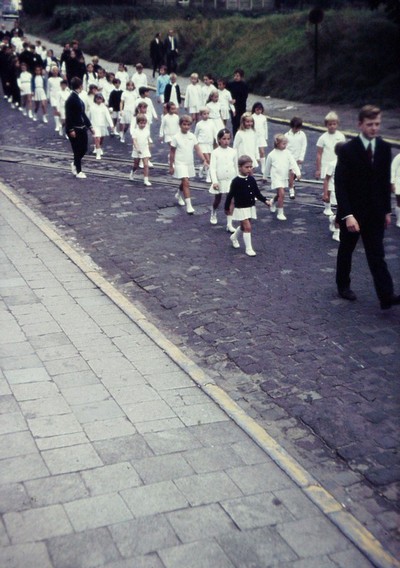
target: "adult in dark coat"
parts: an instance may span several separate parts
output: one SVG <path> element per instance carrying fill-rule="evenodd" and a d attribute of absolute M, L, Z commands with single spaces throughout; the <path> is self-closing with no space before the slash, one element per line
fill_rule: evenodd
<path fill-rule="evenodd" d="M 157 33 L 150 43 L 150 56 L 152 63 L 153 71 L 152 76 L 155 77 L 155 71 L 159 72 L 160 67 L 164 61 L 164 46 L 161 40 L 160 33 Z"/>
<path fill-rule="evenodd" d="M 176 38 L 174 30 L 170 29 L 168 35 L 164 42 L 164 47 L 166 56 L 167 72 L 169 74 L 177 71 L 177 59 L 179 51 L 178 50 L 178 42 Z"/>
<path fill-rule="evenodd" d="M 175 90 L 176 98 L 178 105 L 179 107 L 181 104 L 182 99 L 181 96 L 180 88 L 179 86 L 176 82 L 176 75 L 174 73 L 170 75 L 175 78 L 173 79 L 175 82 L 171 82 L 166 85 L 164 92 L 164 103 L 170 102 L 171 98 L 174 103 L 174 99 L 175 97 L 172 96 L 173 90 Z"/>
<path fill-rule="evenodd" d="M 231 93 L 234 107 L 235 107 L 235 113 L 231 112 L 231 117 L 233 136 L 235 135 L 240 126 L 240 120 L 243 113 L 246 112 L 246 107 L 249 91 L 247 83 L 244 80 L 244 70 L 239 68 L 234 71 L 233 81 L 227 83 L 227 90 Z"/>
<path fill-rule="evenodd" d="M 88 146 L 88 139 L 87 130 L 89 129 L 94 133 L 91 123 L 85 112 L 85 105 L 79 95 L 83 87 L 83 82 L 78 76 L 71 79 L 71 85 L 72 91 L 65 104 L 65 128 L 73 150 L 74 160 L 71 167 L 74 174 L 79 180 L 87 177 L 82 171 L 82 159 L 87 152 Z"/>
<path fill-rule="evenodd" d="M 353 251 L 361 235 L 369 268 L 372 275 L 376 292 L 382 309 L 387 309 L 396 304 L 400 304 L 400 295 L 394 295 L 393 281 L 386 264 L 383 241 L 385 228 L 391 223 L 391 186 L 390 182 L 391 150 L 390 145 L 377 136 L 381 125 L 381 110 L 371 105 L 365 105 L 359 113 L 359 136 L 342 146 L 338 153 L 338 161 L 335 172 L 335 189 L 338 206 L 337 217 L 340 224 L 340 241 L 337 259 L 336 281 L 339 295 L 346 300 L 354 301 L 357 297 L 350 287 L 350 276 Z"/>

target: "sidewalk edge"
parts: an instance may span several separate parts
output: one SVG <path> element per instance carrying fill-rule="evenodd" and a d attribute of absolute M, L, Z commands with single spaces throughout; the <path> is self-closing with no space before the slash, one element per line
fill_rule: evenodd
<path fill-rule="evenodd" d="M 253 440 L 303 491 L 308 497 L 367 558 L 378 568 L 400 568 L 400 562 L 383 548 L 382 544 L 330 493 L 320 485 L 316 479 L 311 475 L 277 442 L 252 418 L 194 362 L 160 332 L 132 302 L 104 278 L 77 250 L 67 243 L 50 222 L 44 219 L 23 202 L 16 192 L 0 182 L 0 192 L 44 234 L 118 307 L 157 345 Z"/>

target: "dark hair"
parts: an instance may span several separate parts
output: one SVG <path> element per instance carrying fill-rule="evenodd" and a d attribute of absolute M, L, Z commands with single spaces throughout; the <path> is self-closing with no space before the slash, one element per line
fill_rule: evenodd
<path fill-rule="evenodd" d="M 145 94 L 147 92 L 149 92 L 149 88 L 146 86 L 141 86 L 139 89 L 139 95 L 141 96 Z"/>
<path fill-rule="evenodd" d="M 290 127 L 293 128 L 301 128 L 303 124 L 302 118 L 296 116 L 292 118 L 290 122 Z"/>
<path fill-rule="evenodd" d="M 244 70 L 240 68 L 236 68 L 238 69 L 235 69 L 234 74 L 239 74 L 243 79 L 244 75 Z"/>
<path fill-rule="evenodd" d="M 71 86 L 72 89 L 75 90 L 81 87 L 83 83 L 83 81 L 78 77 L 73 77 L 70 82 Z"/>
<path fill-rule="evenodd" d="M 381 110 L 379 107 L 372 105 L 365 105 L 360 109 L 358 118 L 360 123 L 365 119 L 375 119 L 380 113 L 381 115 Z"/>
<path fill-rule="evenodd" d="M 174 102 L 168 101 L 164 106 L 167 112 L 169 112 L 170 111 L 172 106 L 176 106 Z"/>
<path fill-rule="evenodd" d="M 225 134 L 227 134 L 231 135 L 230 129 L 224 128 L 220 130 L 219 130 L 217 134 L 217 141 L 219 142 Z"/>
<path fill-rule="evenodd" d="M 261 108 L 262 112 L 264 112 L 264 107 L 262 103 L 258 101 L 259 102 L 255 102 L 252 107 L 252 113 L 256 113 L 254 112 L 259 108 Z"/>

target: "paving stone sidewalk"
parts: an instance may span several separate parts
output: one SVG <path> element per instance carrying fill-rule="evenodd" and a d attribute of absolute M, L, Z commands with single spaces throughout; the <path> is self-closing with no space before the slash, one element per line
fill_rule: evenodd
<path fill-rule="evenodd" d="M 17 208 L 0 194 L 0 324 L 2 331 L 0 338 L 0 565 L 4 568 L 195 568 L 262 567 L 273 566 L 299 568 L 367 567 L 371 565 L 249 437 L 107 297 Z"/>

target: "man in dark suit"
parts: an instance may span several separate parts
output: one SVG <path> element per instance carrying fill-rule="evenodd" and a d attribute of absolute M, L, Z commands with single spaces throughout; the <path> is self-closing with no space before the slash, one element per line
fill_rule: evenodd
<path fill-rule="evenodd" d="M 385 228 L 390 224 L 391 212 L 391 186 L 390 181 L 391 149 L 390 145 L 377 136 L 381 125 L 381 112 L 379 108 L 371 105 L 365 105 L 359 113 L 359 136 L 342 146 L 338 153 L 338 161 L 335 172 L 335 189 L 338 206 L 337 219 L 340 224 L 340 241 L 337 259 L 336 281 L 339 295 L 346 300 L 354 301 L 357 297 L 350 287 L 350 278 L 352 255 L 360 235 L 363 241 L 368 265 L 372 275 L 376 292 L 382 309 L 387 309 L 394 305 L 400 304 L 400 296 L 394 294 L 393 281 L 386 264 L 383 241 Z"/>
<path fill-rule="evenodd" d="M 74 160 L 71 165 L 72 171 L 76 178 L 83 179 L 87 177 L 82 170 L 81 164 L 83 156 L 86 154 L 88 147 L 88 139 L 87 130 L 89 129 L 94 133 L 91 123 L 85 112 L 85 104 L 79 96 L 84 84 L 80 78 L 75 77 L 71 79 L 71 85 L 72 91 L 65 104 L 65 129 L 70 141 L 73 152 Z"/>
<path fill-rule="evenodd" d="M 166 56 L 167 72 L 169 74 L 177 71 L 178 43 L 175 34 L 174 30 L 169 30 L 167 38 L 165 39 L 164 46 Z"/>
<path fill-rule="evenodd" d="M 230 113 L 231 117 L 233 136 L 235 135 L 240 126 L 240 120 L 243 113 L 246 112 L 246 108 L 248 95 L 248 86 L 244 79 L 244 71 L 239 68 L 234 71 L 233 81 L 232 81 L 227 84 L 227 89 L 231 94 L 235 111 Z"/>
<path fill-rule="evenodd" d="M 152 76 L 155 77 L 155 71 L 159 72 L 160 67 L 163 63 L 164 57 L 164 47 L 160 37 L 160 33 L 156 33 L 155 37 L 153 39 L 150 43 L 150 56 L 152 61 L 153 71 Z"/>

